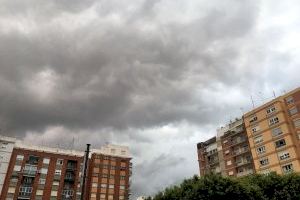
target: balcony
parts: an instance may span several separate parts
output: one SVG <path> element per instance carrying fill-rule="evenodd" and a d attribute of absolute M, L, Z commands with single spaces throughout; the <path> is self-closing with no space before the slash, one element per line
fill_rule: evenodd
<path fill-rule="evenodd" d="M 247 152 L 249 152 L 249 147 L 244 147 L 242 148 L 241 148 L 232 152 L 233 157 L 234 156 L 237 156 Z"/>
<path fill-rule="evenodd" d="M 254 173 L 253 169 L 250 169 L 239 173 L 237 173 L 237 177 L 239 177 L 249 175 Z"/>
<path fill-rule="evenodd" d="M 243 138 L 238 138 L 232 141 L 231 144 L 232 145 L 236 145 L 247 141 L 247 138 L 245 137 L 241 137 Z"/>
<path fill-rule="evenodd" d="M 37 167 L 38 166 L 34 165 L 26 164 L 22 171 L 22 172 L 24 176 L 35 177 L 37 172 L 38 172 Z"/>
<path fill-rule="evenodd" d="M 75 171 L 76 169 L 76 165 L 70 164 L 69 163 L 66 167 L 66 170 L 69 171 Z"/>
<path fill-rule="evenodd" d="M 68 200 L 72 199 L 74 191 L 69 189 L 64 189 L 62 193 L 62 200 Z"/>
<path fill-rule="evenodd" d="M 66 181 L 70 182 L 74 182 L 75 180 L 75 176 L 73 174 L 69 174 L 67 173 L 64 179 Z"/>
<path fill-rule="evenodd" d="M 243 159 L 245 160 L 242 160 L 238 162 L 236 162 L 236 165 L 239 166 L 250 164 L 252 161 L 250 159 L 246 160 L 248 159 Z"/>
<path fill-rule="evenodd" d="M 21 186 L 19 190 L 19 194 L 18 199 L 30 199 L 32 191 L 32 187 L 27 187 Z"/>

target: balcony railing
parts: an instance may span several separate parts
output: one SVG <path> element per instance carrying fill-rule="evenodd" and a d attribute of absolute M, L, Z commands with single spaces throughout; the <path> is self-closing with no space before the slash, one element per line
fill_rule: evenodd
<path fill-rule="evenodd" d="M 238 138 L 232 141 L 231 144 L 232 145 L 234 145 L 247 141 L 247 138 L 245 137 L 241 137 L 243 138 Z"/>
<path fill-rule="evenodd" d="M 255 173 L 254 172 L 251 168 L 250 170 L 242 171 L 244 172 L 237 173 L 237 177 L 244 176 L 251 174 Z"/>
<path fill-rule="evenodd" d="M 237 167 L 238 166 L 241 166 L 247 164 L 249 164 L 253 161 L 249 160 L 243 160 L 240 162 L 236 162 Z"/>
<path fill-rule="evenodd" d="M 66 174 L 65 178 L 63 178 L 67 181 L 73 181 L 71 182 L 75 181 L 75 176 L 74 175 Z"/>
<path fill-rule="evenodd" d="M 25 187 L 21 186 L 19 190 L 19 197 L 25 199 L 30 199 L 30 198 L 32 191 L 32 187 Z"/>
<path fill-rule="evenodd" d="M 67 199 L 65 200 L 69 199 L 72 199 L 74 192 L 73 190 L 68 189 L 64 189 L 62 193 L 62 199 Z"/>
<path fill-rule="evenodd" d="M 28 176 L 35 176 L 38 171 L 37 168 L 37 166 L 35 165 L 26 164 L 22 171 L 23 175 Z"/>
<path fill-rule="evenodd" d="M 245 147 L 241 148 L 232 152 L 232 155 L 235 156 L 245 153 L 249 151 L 249 147 Z"/>

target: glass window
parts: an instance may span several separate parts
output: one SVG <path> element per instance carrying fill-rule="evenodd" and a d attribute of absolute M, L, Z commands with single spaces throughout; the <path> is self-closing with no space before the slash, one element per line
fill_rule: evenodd
<path fill-rule="evenodd" d="M 279 151 L 278 156 L 280 160 L 284 160 L 290 158 L 289 152 L 280 152 Z"/>
<path fill-rule="evenodd" d="M 286 98 L 286 102 L 288 105 L 294 103 L 294 100 L 292 96 L 290 96 Z"/>
<path fill-rule="evenodd" d="M 57 191 L 51 191 L 51 196 L 57 196 Z"/>
<path fill-rule="evenodd" d="M 58 159 L 57 161 L 57 165 L 63 165 L 63 159 Z"/>
<path fill-rule="evenodd" d="M 43 161 L 44 164 L 49 164 L 50 163 L 50 159 L 48 158 L 44 158 Z"/>
<path fill-rule="evenodd" d="M 252 127 L 252 132 L 255 133 L 259 131 L 260 129 L 260 127 L 258 126 L 254 126 L 256 127 Z"/>
<path fill-rule="evenodd" d="M 266 152 L 265 146 L 262 146 L 256 149 L 258 154 L 261 154 Z"/>
<path fill-rule="evenodd" d="M 254 143 L 257 143 L 255 144 L 263 142 L 263 138 L 261 134 L 260 136 L 255 137 L 254 139 Z"/>
<path fill-rule="evenodd" d="M 20 155 L 22 154 L 18 155 L 17 154 L 16 160 L 22 161 L 24 159 L 24 155 Z"/>
<path fill-rule="evenodd" d="M 39 184 L 45 184 L 46 183 L 46 179 L 42 178 L 39 179 Z"/>
<path fill-rule="evenodd" d="M 285 139 L 282 139 L 275 142 L 276 149 L 277 148 L 287 145 L 286 144 Z"/>
<path fill-rule="evenodd" d="M 297 107 L 294 107 L 289 109 L 289 114 L 292 115 L 299 113 L 298 112 L 298 111 Z"/>
<path fill-rule="evenodd" d="M 269 125 L 273 125 L 279 123 L 279 118 L 278 117 L 274 117 L 270 119 L 269 120 Z"/>
<path fill-rule="evenodd" d="M 267 114 L 270 114 L 276 111 L 275 107 L 273 106 L 270 107 L 266 110 Z"/>
<path fill-rule="evenodd" d="M 258 120 L 257 115 L 256 117 L 255 115 L 251 117 L 249 121 L 251 123 L 252 123 Z"/>
<path fill-rule="evenodd" d="M 282 166 L 282 169 L 284 173 L 294 172 L 293 171 L 293 165 L 291 164 L 286 165 Z"/>
<path fill-rule="evenodd" d="M 263 166 L 270 164 L 269 163 L 268 158 L 264 158 L 260 160 L 260 165 Z"/>
<path fill-rule="evenodd" d="M 295 118 L 294 123 L 295 128 L 300 128 L 300 119 L 296 119 Z"/>
<path fill-rule="evenodd" d="M 61 170 L 55 170 L 55 175 L 61 175 Z"/>
<path fill-rule="evenodd" d="M 101 188 L 107 188 L 107 184 L 102 183 L 101 186 Z"/>
<path fill-rule="evenodd" d="M 41 174 L 47 174 L 48 173 L 48 169 L 46 168 L 41 168 L 41 172 L 40 170 Z"/>
<path fill-rule="evenodd" d="M 14 167 L 14 171 L 18 171 L 16 172 L 21 171 L 21 166 L 19 165 L 15 165 Z"/>
<path fill-rule="evenodd" d="M 113 189 L 114 187 L 114 185 L 110 184 L 109 187 L 109 189 Z"/>
<path fill-rule="evenodd" d="M 282 131 L 280 127 L 277 128 L 273 129 L 272 130 L 272 136 L 275 137 L 282 134 Z"/>

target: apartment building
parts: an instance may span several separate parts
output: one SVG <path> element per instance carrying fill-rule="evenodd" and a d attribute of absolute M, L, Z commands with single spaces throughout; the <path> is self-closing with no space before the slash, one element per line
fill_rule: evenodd
<path fill-rule="evenodd" d="M 223 174 L 230 176 L 242 176 L 254 173 L 253 161 L 245 127 L 242 119 L 236 119 L 235 121 L 230 123 L 224 127 L 220 128 L 218 131 L 221 140 L 222 150 L 224 162 L 224 168 L 225 172 Z"/>
<path fill-rule="evenodd" d="M 88 195 L 90 200 L 107 200 L 122 200 L 129 199 L 130 193 L 130 181 L 129 179 L 131 175 L 132 164 L 130 161 L 129 151 L 128 147 L 117 146 L 115 145 L 106 146 L 101 152 L 94 150 L 91 156 L 89 171 L 88 185 L 89 191 Z"/>
<path fill-rule="evenodd" d="M 275 172 L 279 174 L 283 174 L 293 172 L 300 172 L 300 91 L 300 87 L 294 90 L 272 100 L 244 114 L 241 119 L 237 119 L 224 127 L 217 130 L 217 136 L 205 142 L 198 143 L 197 147 L 200 172 L 201 175 L 211 172 L 219 173 L 223 175 L 232 176 L 242 176 L 254 173 L 264 173 Z M 210 161 L 213 154 L 213 160 L 218 162 L 211 166 Z"/>
<path fill-rule="evenodd" d="M 85 153 L 82 151 L 78 151 L 44 147 L 24 144 L 24 142 L 13 138 L 0 136 L 0 141 L 1 149 L 0 154 L 1 168 L 1 178 L 2 188 L 0 200 L 8 200 L 28 199 L 33 200 L 72 200 L 81 199 L 82 181 L 82 176 L 84 157 Z M 114 200 L 125 199 L 129 199 L 129 179 L 131 172 L 131 167 L 129 151 L 128 147 L 109 144 L 99 149 L 92 149 L 88 162 L 88 172 L 86 188 L 84 199 L 100 199 L 105 200 L 109 199 Z M 99 173 L 95 173 L 94 169 L 96 157 L 109 158 L 117 162 L 106 165 L 100 162 L 97 169 Z M 109 174 L 110 181 L 104 182 L 98 185 L 95 192 L 95 185 L 92 181 L 96 174 L 102 176 Z M 101 192 L 101 187 L 109 188 L 113 188 L 114 192 L 108 192 L 113 194 L 112 196 L 106 195 L 104 199 Z M 111 171 L 107 173 L 103 170 L 109 166 L 114 168 L 115 172 Z M 121 177 L 121 170 L 124 169 L 120 166 L 124 166 L 125 175 Z M 122 164 L 126 160 L 126 165 Z M 123 183 L 120 179 L 124 180 Z M 112 176 L 113 173 L 116 175 Z"/>
<path fill-rule="evenodd" d="M 244 119 L 251 150 L 254 161 L 255 168 L 258 173 L 264 173 L 275 172 L 279 174 L 283 174 L 291 172 L 291 171 L 300 172 L 300 166 L 299 162 L 300 156 L 300 117 L 299 113 L 300 109 L 300 87 L 263 105 L 245 114 Z"/>
<path fill-rule="evenodd" d="M 200 172 L 201 175 L 212 173 L 220 174 L 223 170 L 221 168 L 221 163 L 220 161 L 222 160 L 219 154 L 220 154 L 223 152 L 219 149 L 218 151 L 218 146 L 217 137 L 214 137 L 204 142 L 201 142 L 197 144 L 198 155 L 198 159 Z"/>

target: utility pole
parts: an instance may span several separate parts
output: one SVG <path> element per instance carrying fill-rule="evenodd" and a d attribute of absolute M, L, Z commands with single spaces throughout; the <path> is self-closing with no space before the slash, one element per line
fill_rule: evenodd
<path fill-rule="evenodd" d="M 87 170 L 89 157 L 90 149 L 90 145 L 92 144 L 87 144 L 87 147 L 85 152 L 84 165 L 83 174 L 82 187 L 81 196 L 81 200 L 84 200 L 86 185 L 85 187 L 86 182 Z"/>

